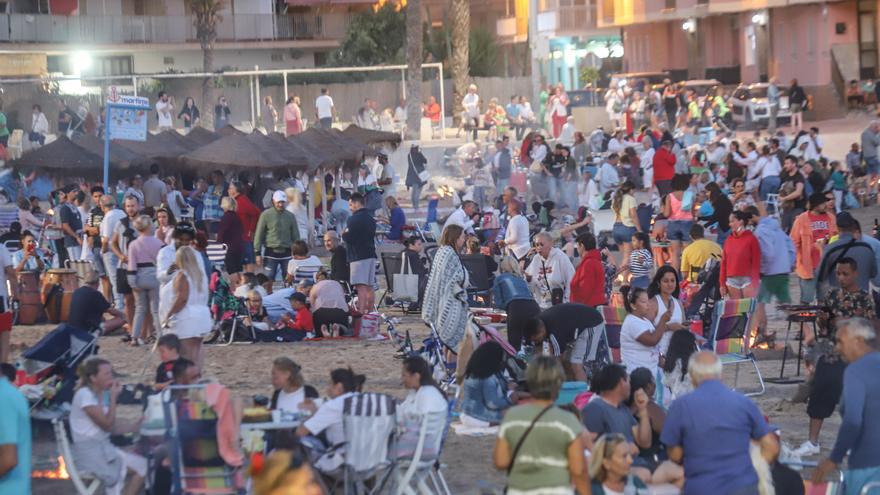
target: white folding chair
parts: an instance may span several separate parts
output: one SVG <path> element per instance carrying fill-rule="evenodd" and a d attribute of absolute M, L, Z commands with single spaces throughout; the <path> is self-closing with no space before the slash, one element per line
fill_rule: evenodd
<path fill-rule="evenodd" d="M 447 410 L 423 415 L 420 420 L 420 426 L 416 445 L 411 457 L 398 459 L 396 474 L 396 493 L 408 495 L 422 494 L 427 495 L 438 492 L 448 494 L 449 490 L 438 464 L 441 447 L 448 420 Z M 429 489 L 428 482 L 429 478 L 434 486 L 434 490 Z"/>
<path fill-rule="evenodd" d="M 345 451 L 342 480 L 343 486 L 343 493 L 356 495 L 386 493 L 385 486 L 394 469 L 393 448 L 394 435 L 396 428 L 396 404 L 393 398 L 387 395 L 374 393 L 362 393 L 351 396 L 344 401 L 343 420 L 345 436 Z"/>
<path fill-rule="evenodd" d="M 78 495 L 94 495 L 102 483 L 88 473 L 80 472 L 75 465 L 64 422 L 65 417 L 59 417 L 52 421 L 56 441 L 59 452 L 63 460 L 70 479 L 74 486 Z"/>

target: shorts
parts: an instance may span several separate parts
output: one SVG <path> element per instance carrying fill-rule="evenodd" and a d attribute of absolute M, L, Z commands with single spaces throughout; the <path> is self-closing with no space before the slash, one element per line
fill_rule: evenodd
<path fill-rule="evenodd" d="M 815 279 L 803 279 L 799 278 L 800 300 L 801 304 L 811 304 L 815 300 L 816 296 L 816 283 Z"/>
<path fill-rule="evenodd" d="M 376 258 L 369 258 L 361 260 L 354 261 L 349 264 L 350 268 L 350 282 L 352 286 L 359 285 L 375 286 L 376 280 Z"/>
<path fill-rule="evenodd" d="M 255 255 L 254 246 L 252 241 L 244 241 L 242 245 L 242 252 L 240 258 L 240 264 L 244 265 L 247 264 L 255 264 Z"/>
<path fill-rule="evenodd" d="M 774 275 L 762 275 L 760 279 L 760 286 L 758 294 L 758 303 L 772 303 L 774 295 L 779 303 L 787 304 L 791 302 L 791 298 L 789 288 L 789 279 L 788 274 L 778 274 Z"/>
<path fill-rule="evenodd" d="M 613 223 L 612 236 L 616 244 L 619 245 L 623 243 L 631 243 L 633 234 L 637 232 L 636 226 L 629 227 L 620 222 Z"/>
<path fill-rule="evenodd" d="M 598 341 L 605 333 L 604 323 L 601 323 L 595 327 L 582 329 L 576 340 L 571 344 L 572 348 L 570 355 L 569 362 L 576 365 L 584 363 L 589 356 L 591 348 L 598 348 Z"/>
<path fill-rule="evenodd" d="M 826 419 L 833 414 L 839 401 L 843 387 L 843 376 L 847 365 L 839 358 L 828 360 L 826 356 L 821 356 L 817 362 L 807 406 L 808 417 L 815 419 Z"/>
<path fill-rule="evenodd" d="M 694 222 L 687 220 L 671 220 L 667 222 L 667 229 L 666 234 L 669 241 L 689 242 L 690 238 L 690 230 Z"/>
<path fill-rule="evenodd" d="M 128 281 L 128 272 L 126 268 L 122 267 L 118 267 L 116 271 L 116 281 L 117 279 L 116 292 L 119 294 L 123 294 L 125 295 L 133 293 L 132 289 Z"/>
<path fill-rule="evenodd" d="M 242 272 L 243 264 L 243 259 L 244 255 L 241 253 L 235 253 L 228 251 L 227 252 L 224 259 L 226 273 L 233 274 Z"/>
<path fill-rule="evenodd" d="M 751 277 L 745 276 L 735 276 L 733 277 L 728 277 L 726 280 L 726 285 L 732 288 L 741 290 L 745 289 L 750 286 L 752 281 Z"/>
<path fill-rule="evenodd" d="M 638 288 L 647 289 L 650 284 L 651 279 L 646 274 L 642 276 L 636 276 L 631 278 L 630 283 L 630 287 Z"/>
<path fill-rule="evenodd" d="M 666 195 L 672 193 L 672 180 L 671 179 L 667 180 L 663 180 L 655 181 L 655 185 L 661 198 Z"/>
<path fill-rule="evenodd" d="M 790 103 L 789 108 L 791 114 L 800 113 L 803 111 L 803 105 L 800 103 Z"/>

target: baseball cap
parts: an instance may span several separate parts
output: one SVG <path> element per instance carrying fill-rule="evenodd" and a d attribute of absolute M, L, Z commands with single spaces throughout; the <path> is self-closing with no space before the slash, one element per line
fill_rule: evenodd
<path fill-rule="evenodd" d="M 277 190 L 273 193 L 272 197 L 272 201 L 275 202 L 287 202 L 287 197 L 283 190 Z"/>

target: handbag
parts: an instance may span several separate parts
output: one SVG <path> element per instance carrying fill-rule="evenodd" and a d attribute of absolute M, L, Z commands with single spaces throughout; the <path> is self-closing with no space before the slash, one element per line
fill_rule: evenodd
<path fill-rule="evenodd" d="M 411 166 L 419 179 L 423 184 L 428 182 L 430 178 L 430 174 L 425 168 L 420 172 L 417 170 L 413 162 L 411 154 L 408 158 L 409 165 Z"/>
<path fill-rule="evenodd" d="M 543 409 L 532 421 L 528 428 L 524 431 L 523 435 L 517 443 L 512 453 L 511 460 L 506 473 L 509 478 L 515 464 L 518 453 L 529 434 L 533 429 L 536 424 L 544 414 L 554 407 L 554 404 L 550 404 Z M 508 487 L 505 486 L 504 493 L 507 493 Z"/>
<path fill-rule="evenodd" d="M 413 302 L 417 301 L 419 296 L 419 275 L 411 273 L 409 259 L 404 252 L 402 255 L 403 259 L 400 272 L 393 274 L 392 279 L 393 293 L 397 299 Z"/>
<path fill-rule="evenodd" d="M 542 260 L 542 268 L 545 274 L 544 279 L 545 285 L 548 291 L 549 291 L 551 304 L 553 306 L 561 304 L 564 302 L 564 289 L 559 287 L 555 288 L 551 288 L 548 281 L 546 277 L 546 265 Z"/>
<path fill-rule="evenodd" d="M 543 170 L 543 166 L 541 162 L 536 160 L 531 163 L 531 164 L 529 168 L 529 171 L 533 173 L 541 173 Z"/>

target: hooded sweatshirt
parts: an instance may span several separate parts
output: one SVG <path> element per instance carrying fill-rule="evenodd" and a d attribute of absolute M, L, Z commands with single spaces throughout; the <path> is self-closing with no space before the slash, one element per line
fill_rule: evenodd
<path fill-rule="evenodd" d="M 567 255 L 558 248 L 552 248 L 546 260 L 540 255 L 534 256 L 525 273 L 530 277 L 530 284 L 542 309 L 550 308 L 551 304 L 551 290 L 559 288 L 564 289 L 564 297 L 563 302 L 568 302 L 570 298 L 570 281 L 574 275 L 575 270 Z"/>
<path fill-rule="evenodd" d="M 593 307 L 607 304 L 605 296 L 605 287 L 604 268 L 601 261 L 601 255 L 599 249 L 594 249 L 586 252 L 582 260 L 578 266 L 571 281 L 570 288 L 570 298 L 571 302 L 578 303 Z"/>
<path fill-rule="evenodd" d="M 778 219 L 771 217 L 765 217 L 760 220 L 754 233 L 758 240 L 761 251 L 761 260 L 760 271 L 762 275 L 774 275 L 790 273 L 795 264 L 796 254 L 794 244 L 781 228 Z"/>

